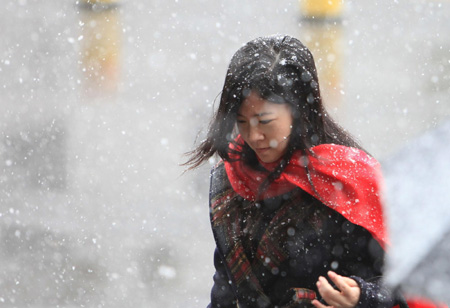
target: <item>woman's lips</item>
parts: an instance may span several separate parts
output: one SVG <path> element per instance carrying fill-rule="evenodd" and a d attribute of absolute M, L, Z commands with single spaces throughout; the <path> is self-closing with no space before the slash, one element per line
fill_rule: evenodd
<path fill-rule="evenodd" d="M 264 153 L 268 151 L 269 149 L 270 151 L 270 147 L 265 147 L 267 148 L 258 148 L 257 147 L 256 152 L 260 153 Z"/>

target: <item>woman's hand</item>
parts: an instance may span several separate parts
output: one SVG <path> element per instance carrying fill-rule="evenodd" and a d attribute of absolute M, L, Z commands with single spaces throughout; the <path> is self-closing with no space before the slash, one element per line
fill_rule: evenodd
<path fill-rule="evenodd" d="M 335 308 L 352 308 L 356 306 L 359 300 L 360 294 L 360 290 L 359 286 L 356 281 L 352 279 L 347 277 L 341 276 L 329 270 L 328 275 L 330 279 L 331 279 L 338 289 L 337 290 L 330 284 L 326 278 L 321 276 L 316 283 L 319 293 L 329 306 L 323 304 L 317 300 L 313 300 L 312 303 L 316 308 L 327 308 L 331 306 Z"/>

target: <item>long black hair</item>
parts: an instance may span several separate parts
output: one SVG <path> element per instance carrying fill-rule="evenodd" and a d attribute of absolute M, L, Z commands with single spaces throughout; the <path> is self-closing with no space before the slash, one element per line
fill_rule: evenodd
<path fill-rule="evenodd" d="M 192 169 L 197 167 L 216 153 L 224 160 L 231 161 L 229 143 L 233 142 L 237 114 L 241 104 L 252 90 L 262 98 L 273 103 L 291 105 L 293 120 L 292 128 L 286 152 L 282 158 L 279 166 L 269 176 L 269 182 L 277 177 L 282 171 L 294 152 L 299 149 L 305 153 L 313 146 L 326 143 L 331 143 L 354 147 L 361 149 L 360 145 L 342 128 L 333 121 L 324 109 L 320 92 L 317 72 L 312 54 L 299 40 L 290 36 L 280 36 L 276 35 L 254 39 L 242 47 L 234 54 L 229 65 L 218 109 L 211 122 L 206 139 L 194 150 L 188 153 L 190 157 L 186 164 Z M 241 158 L 245 163 L 257 169 L 259 164 L 255 153 L 248 145 L 244 143 Z"/>

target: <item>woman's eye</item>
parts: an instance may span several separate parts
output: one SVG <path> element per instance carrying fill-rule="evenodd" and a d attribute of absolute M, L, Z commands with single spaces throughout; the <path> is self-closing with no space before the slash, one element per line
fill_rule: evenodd
<path fill-rule="evenodd" d="M 262 124 L 267 124 L 273 121 L 274 120 L 260 120 L 259 122 Z"/>
<path fill-rule="evenodd" d="M 237 123 L 239 124 L 243 124 L 246 122 L 243 120 L 237 120 Z"/>

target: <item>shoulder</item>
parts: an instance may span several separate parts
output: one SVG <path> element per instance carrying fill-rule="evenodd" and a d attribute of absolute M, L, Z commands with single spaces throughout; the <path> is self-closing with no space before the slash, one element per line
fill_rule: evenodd
<path fill-rule="evenodd" d="M 309 156 L 310 161 L 311 179 L 317 194 L 326 205 L 337 211 L 352 223 L 361 226 L 370 232 L 379 242 L 383 247 L 386 237 L 383 216 L 382 196 L 383 182 L 381 168 L 377 160 L 362 150 L 355 148 L 331 144 L 322 144 L 311 149 L 312 156 Z"/>
<path fill-rule="evenodd" d="M 222 190 L 224 187 L 229 185 L 229 183 L 225 168 L 224 162 L 221 160 L 211 169 L 210 176 L 210 192 L 215 195 L 217 190 Z"/>
<path fill-rule="evenodd" d="M 231 192 L 232 188 L 228 178 L 223 161 L 221 160 L 211 169 L 210 178 L 210 199 L 211 201 Z"/>
<path fill-rule="evenodd" d="M 217 180 L 223 177 L 224 176 L 226 176 L 225 165 L 222 159 L 219 162 L 214 165 L 211 169 L 210 176 L 211 176 L 211 180 Z"/>
<path fill-rule="evenodd" d="M 229 214 L 228 217 L 231 217 L 231 212 L 232 214 L 235 207 L 231 205 L 234 204 L 240 198 L 237 194 L 233 189 L 228 179 L 224 164 L 221 160 L 220 162 L 213 167 L 211 171 L 211 179 L 209 201 L 211 220 L 214 226 L 220 225 L 223 221 L 222 218 Z"/>
<path fill-rule="evenodd" d="M 344 162 L 359 163 L 366 164 L 373 167 L 378 167 L 379 164 L 377 160 L 368 154 L 364 151 L 360 149 L 346 146 L 342 145 L 332 144 L 321 144 L 310 149 L 313 154 L 322 160 L 330 161 L 335 162 Z"/>

